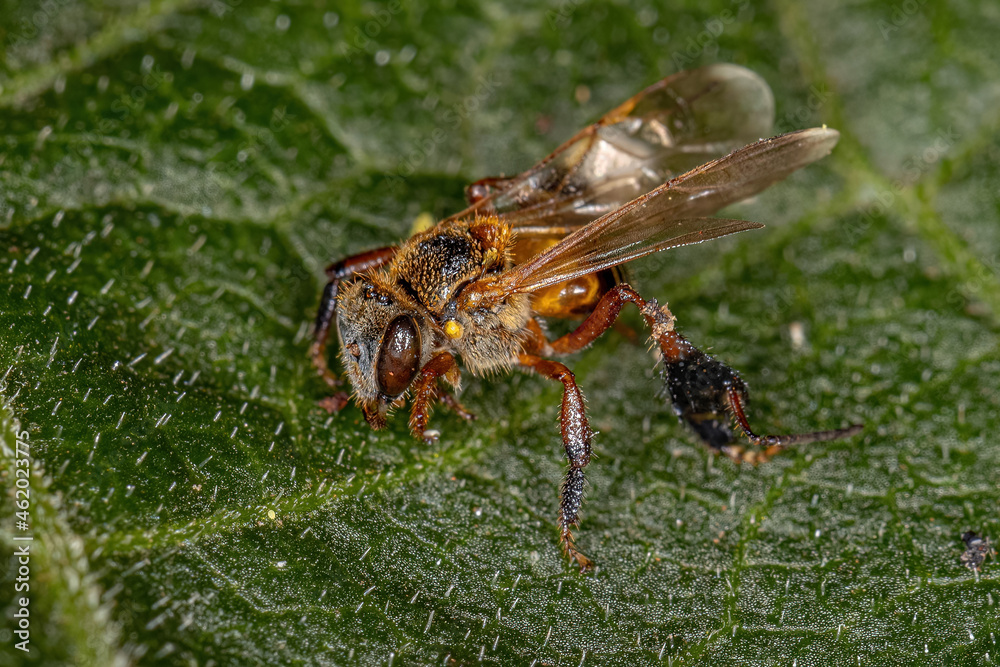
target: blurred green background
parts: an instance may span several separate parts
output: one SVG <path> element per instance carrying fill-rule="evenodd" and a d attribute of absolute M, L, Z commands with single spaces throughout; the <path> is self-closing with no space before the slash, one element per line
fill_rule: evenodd
<path fill-rule="evenodd" d="M 0 387 L 3 443 L 12 449 L 16 429 L 29 431 L 32 461 L 31 653 L 12 648 L 14 495 L 3 498 L 0 664 L 47 665 L 808 665 L 991 664 L 997 660 L 997 564 L 977 576 L 959 563 L 964 530 L 998 536 L 1000 239 L 1000 58 L 1000 5 L 988 2 L 575 2 L 352 2 L 0 0 Z M 472 426 L 441 410 L 431 423 L 444 434 L 432 447 L 412 440 L 400 415 L 376 435 L 353 407 L 331 417 L 315 406 L 326 391 L 307 360 L 308 332 L 329 260 L 402 238 L 421 211 L 440 217 L 459 209 L 467 181 L 529 167 L 586 123 L 666 74 L 712 62 L 741 63 L 762 75 L 776 92 L 778 132 L 826 123 L 844 134 L 832 156 L 727 213 L 765 222 L 768 229 L 645 259 L 633 271 L 640 292 L 669 303 L 684 334 L 739 369 L 752 390 L 751 420 L 763 431 L 814 430 L 865 421 L 863 436 L 795 450 L 755 469 L 712 457 L 673 417 L 646 349 L 613 334 L 571 360 L 599 431 L 579 544 L 601 567 L 590 577 L 567 567 L 556 546 L 557 489 L 564 463 L 556 423 L 561 388 L 536 377 L 467 378 L 463 402 L 481 418 Z M 5 448 L 0 473 L 12 489 L 14 458 Z"/>

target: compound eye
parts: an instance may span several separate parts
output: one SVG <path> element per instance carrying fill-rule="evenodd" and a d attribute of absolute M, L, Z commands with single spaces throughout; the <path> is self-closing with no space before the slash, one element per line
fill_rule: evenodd
<path fill-rule="evenodd" d="M 408 387 L 419 368 L 420 358 L 420 336 L 411 317 L 403 315 L 396 318 L 388 325 L 379 354 L 376 369 L 376 380 L 380 391 L 387 396 L 394 397 L 401 395 Z"/>

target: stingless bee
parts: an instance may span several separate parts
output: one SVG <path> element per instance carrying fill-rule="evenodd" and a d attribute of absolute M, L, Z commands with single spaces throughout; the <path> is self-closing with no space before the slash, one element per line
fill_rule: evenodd
<path fill-rule="evenodd" d="M 649 254 L 764 226 L 755 222 L 709 217 L 723 207 L 747 198 L 831 152 L 840 134 L 824 127 L 792 132 L 764 140 L 773 125 L 774 104 L 770 89 L 761 77 L 742 67 L 723 64 L 679 73 L 652 85 L 583 130 L 534 167 L 516 177 L 483 179 L 467 188 L 469 207 L 395 246 L 377 249 L 331 264 L 317 319 L 311 356 L 322 377 L 335 389 L 343 382 L 327 368 L 326 342 L 335 322 L 341 343 L 341 361 L 366 419 L 375 430 L 385 426 L 388 409 L 412 401 L 409 425 L 415 437 L 433 440 L 437 434 L 427 429 L 432 404 L 438 400 L 468 419 L 472 417 L 439 382 L 457 390 L 460 379 L 458 360 L 475 375 L 518 367 L 562 383 L 561 434 L 569 466 L 561 491 L 558 525 L 562 550 L 584 570 L 594 564 L 575 547 L 571 528 L 578 524 L 592 439 L 583 396 L 570 369 L 552 358 L 582 350 L 613 325 L 625 303 L 638 307 L 662 360 L 664 381 L 676 412 L 714 450 L 738 461 L 763 462 L 789 445 L 850 436 L 862 427 L 791 435 L 755 435 L 745 416 L 747 389 L 735 371 L 699 350 L 677 332 L 669 309 L 641 296 L 625 281 L 618 266 Z M 586 319 L 573 331 L 552 341 L 545 335 L 544 318 Z M 346 406 L 349 395 L 340 390 L 323 402 L 331 411 Z M 735 443 L 731 419 L 756 448 L 751 450 Z"/>

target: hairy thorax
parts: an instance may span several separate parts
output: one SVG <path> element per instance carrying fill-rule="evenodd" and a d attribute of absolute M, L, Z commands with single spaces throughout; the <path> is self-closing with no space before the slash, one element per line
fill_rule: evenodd
<path fill-rule="evenodd" d="M 473 284 L 488 281 L 512 265 L 513 238 L 510 229 L 494 216 L 458 221 L 412 237 L 402 246 L 388 269 L 386 278 L 399 290 L 424 307 L 441 335 L 435 336 L 435 347 L 459 354 L 467 368 L 476 375 L 505 369 L 514 363 L 521 349 L 524 328 L 530 316 L 530 296 L 517 293 L 489 305 L 467 308 L 461 306 L 463 293 Z"/>

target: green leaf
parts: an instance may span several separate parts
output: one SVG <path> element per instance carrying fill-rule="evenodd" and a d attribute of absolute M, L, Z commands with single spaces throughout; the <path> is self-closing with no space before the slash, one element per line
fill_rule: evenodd
<path fill-rule="evenodd" d="M 1000 535 L 996 433 L 1000 408 L 1000 232 L 996 40 L 1000 13 L 975 3 L 673 3 L 548 3 L 298 2 L 157 0 L 113 3 L 0 1 L 0 354 L 4 564 L 4 664 L 831 664 L 989 664 L 997 659 L 997 564 L 975 574 L 960 564 L 963 531 Z M 668 302 L 686 336 L 737 368 L 752 388 L 751 420 L 762 430 L 784 433 L 866 423 L 862 437 L 801 447 L 755 469 L 713 457 L 674 419 L 647 351 L 614 333 L 571 360 L 599 432 L 578 545 L 600 565 L 595 575 L 583 576 L 564 562 L 556 543 L 557 489 L 565 465 L 556 425 L 560 386 L 524 375 L 465 380 L 463 403 L 480 417 L 473 425 L 438 410 L 439 444 L 413 442 L 402 414 L 374 434 L 354 406 L 331 416 L 316 405 L 327 391 L 306 357 L 326 262 L 403 238 L 422 211 L 439 218 L 458 209 L 467 181 L 525 169 L 586 123 L 667 73 L 712 62 L 736 62 L 759 72 L 776 91 L 779 131 L 828 123 L 844 135 L 834 154 L 732 212 L 769 228 L 638 262 L 633 282 L 643 294 Z M 30 541 L 30 653 L 15 648 L 19 540 Z M 17 440 L 25 431 L 32 468 L 29 531 L 16 526 Z"/>

